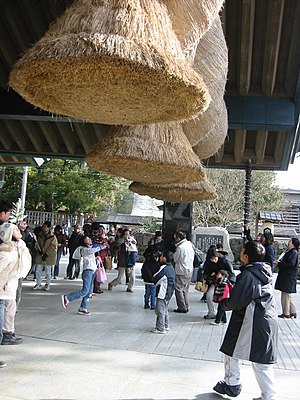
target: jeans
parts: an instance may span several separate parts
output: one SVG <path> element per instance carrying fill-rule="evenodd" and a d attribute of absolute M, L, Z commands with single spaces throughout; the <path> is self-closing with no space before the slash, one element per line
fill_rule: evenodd
<path fill-rule="evenodd" d="M 154 284 L 145 284 L 145 294 L 144 296 L 145 304 L 149 304 L 149 300 L 151 301 L 150 305 L 152 309 L 154 309 L 156 305 L 156 297 L 155 299 L 156 293 L 156 288 Z"/>
<path fill-rule="evenodd" d="M 66 297 L 68 301 L 72 301 L 77 299 L 82 298 L 80 308 L 83 309 L 87 310 L 87 308 L 89 301 L 89 297 L 90 295 L 93 291 L 93 283 L 95 271 L 93 270 L 88 269 L 84 270 L 82 274 L 83 284 L 82 290 L 68 294 Z"/>
<path fill-rule="evenodd" d="M 4 314 L 5 300 L 0 299 L 0 344 L 1 344 L 3 337 L 3 333 L 2 333 L 4 322 Z"/>
<path fill-rule="evenodd" d="M 56 264 L 54 268 L 54 277 L 58 277 L 59 275 L 59 265 L 62 254 L 63 249 L 60 246 L 57 251 L 57 255 Z"/>
<path fill-rule="evenodd" d="M 51 280 L 51 274 L 52 266 L 50 265 L 42 266 L 44 265 L 38 264 L 36 266 L 36 274 L 35 272 L 36 277 L 36 281 L 38 286 L 40 286 L 42 281 L 42 271 L 45 266 L 46 278 L 46 286 L 50 286 Z"/>

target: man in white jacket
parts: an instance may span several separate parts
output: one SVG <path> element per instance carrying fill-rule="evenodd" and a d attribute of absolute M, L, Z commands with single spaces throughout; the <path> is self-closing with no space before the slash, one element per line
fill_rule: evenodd
<path fill-rule="evenodd" d="M 29 271 L 31 264 L 31 257 L 25 243 L 21 238 L 21 233 L 17 226 L 6 222 L 0 226 L 0 238 L 2 242 L 0 245 L 0 344 L 3 338 L 3 334 L 2 331 L 4 323 L 4 307 L 5 301 L 9 300 L 15 302 L 16 296 L 16 291 L 18 284 L 18 279 L 21 277 L 25 277 Z M 6 366 L 5 362 L 0 361 L 0 368 Z M 10 332 L 11 336 L 15 333 L 14 332 Z"/>
<path fill-rule="evenodd" d="M 175 270 L 176 275 L 175 288 L 175 293 L 177 305 L 177 309 L 174 310 L 174 312 L 181 313 L 187 313 L 189 310 L 189 287 L 192 275 L 193 269 L 194 253 L 194 249 L 192 243 L 186 239 L 186 233 L 178 231 L 174 234 L 174 238 L 176 245 L 176 250 L 174 254 Z"/>

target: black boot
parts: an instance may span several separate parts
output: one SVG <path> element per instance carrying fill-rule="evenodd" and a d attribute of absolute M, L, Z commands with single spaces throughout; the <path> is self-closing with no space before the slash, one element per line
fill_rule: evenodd
<path fill-rule="evenodd" d="M 8 333 L 3 333 L 3 338 L 1 344 L 4 345 L 15 345 L 20 344 L 24 341 L 23 340 L 22 338 L 17 338 L 14 333 L 10 332 L 6 332 Z"/>
<path fill-rule="evenodd" d="M 150 308 L 149 303 L 145 302 L 144 305 L 144 309 L 149 309 Z"/>

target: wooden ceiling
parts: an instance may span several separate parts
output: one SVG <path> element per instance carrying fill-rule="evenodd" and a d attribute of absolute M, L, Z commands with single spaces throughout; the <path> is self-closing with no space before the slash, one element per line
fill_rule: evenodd
<path fill-rule="evenodd" d="M 208 167 L 231 168 L 245 168 L 250 159 L 253 169 L 285 170 L 293 159 L 299 147 L 300 73 L 300 1 L 296 0 L 226 0 L 221 16 L 229 52 L 229 69 L 225 100 L 228 109 L 229 123 L 228 135 L 223 146 L 218 153 L 205 162 Z M 33 107 L 12 90 L 8 90 L 7 83 L 10 70 L 21 55 L 46 32 L 49 26 L 65 9 L 73 1 L 69 0 L 17 0 L 0 2 L 0 165 L 22 165 L 31 163 L 32 157 L 83 159 L 91 145 L 104 137 L 107 127 L 100 124 L 84 123 L 66 118 L 56 117 Z"/>

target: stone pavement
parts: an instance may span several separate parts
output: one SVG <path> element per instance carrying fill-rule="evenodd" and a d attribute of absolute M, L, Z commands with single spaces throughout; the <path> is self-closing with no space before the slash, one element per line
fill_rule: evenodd
<path fill-rule="evenodd" d="M 190 292 L 191 299 L 190 312 L 186 314 L 178 314 L 171 312 L 175 307 L 174 296 L 170 304 L 170 317 L 171 331 L 164 335 L 151 334 L 156 319 L 153 311 L 143 309 L 144 284 L 138 277 L 133 293 L 127 293 L 125 284 L 115 287 L 112 292 L 107 291 L 107 284 L 102 285 L 104 293 L 95 296 L 90 304 L 91 316 L 83 316 L 76 314 L 80 300 L 70 303 L 66 311 L 62 308 L 60 294 L 80 289 L 82 280 L 68 281 L 61 278 L 52 282 L 50 292 L 30 290 L 34 283 L 30 281 L 24 281 L 22 302 L 16 320 L 16 334 L 24 339 L 23 344 L 18 346 L 0 346 L 0 359 L 7 361 L 7 367 L 0 370 L 0 399 L 7 400 L 17 399 L 48 400 L 95 400 L 100 399 L 125 400 L 211 400 L 224 398 L 211 390 L 214 384 L 223 377 L 222 356 L 218 349 L 227 326 L 213 326 L 203 318 L 207 310 L 206 304 L 200 303 L 200 294 L 191 287 Z M 279 320 L 279 360 L 275 367 L 275 374 L 278 386 L 278 400 L 293 399 L 300 400 L 300 320 Z M 249 400 L 260 395 L 250 364 L 246 362 L 241 365 L 243 391 L 238 399 Z M 109 282 L 116 274 L 116 270 L 108 271 Z M 66 256 L 62 261 L 62 277 L 66 266 Z M 295 295 L 296 303 L 300 311 L 299 295 Z M 279 291 L 276 295 L 279 304 Z M 139 277 L 139 265 L 136 272 Z"/>

